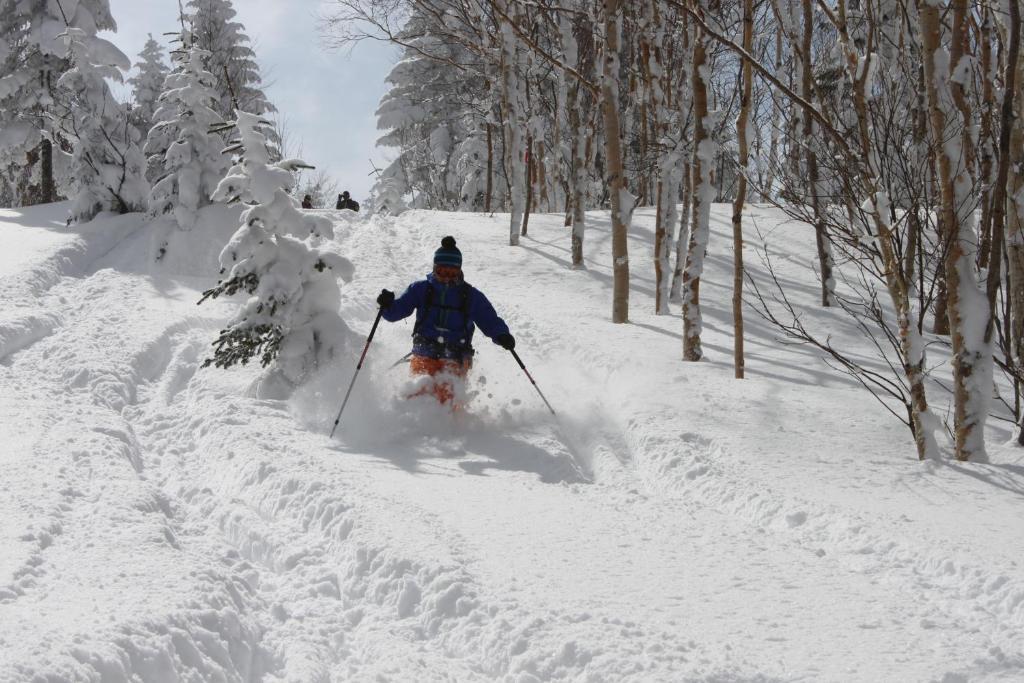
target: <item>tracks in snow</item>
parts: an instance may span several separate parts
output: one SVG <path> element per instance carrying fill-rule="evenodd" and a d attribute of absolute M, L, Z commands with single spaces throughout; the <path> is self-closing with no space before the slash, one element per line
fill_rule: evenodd
<path fill-rule="evenodd" d="M 19 500 L 7 519 L 30 520 L 20 547 L 0 564 L 0 648 L 12 655 L 17 677 L 45 673 L 71 678 L 176 675 L 232 680 L 455 679 L 732 680 L 792 679 L 792 667 L 745 658 L 750 632 L 761 632 L 800 667 L 796 675 L 829 679 L 836 661 L 859 656 L 842 650 L 844 625 L 821 623 L 820 633 L 806 634 L 805 621 L 818 607 L 808 584 L 823 584 L 855 627 L 871 631 L 885 618 L 915 623 L 936 642 L 908 642 L 939 652 L 957 652 L 953 636 L 973 631 L 999 648 L 972 673 L 1012 670 L 1022 596 L 1015 582 L 921 549 L 921 543 L 873 535 L 870 521 L 782 496 L 732 468 L 721 449 L 698 434 L 667 431 L 670 413 L 617 420 L 613 408 L 597 402 L 589 419 L 569 420 L 548 434 L 509 420 L 504 442 L 471 433 L 448 452 L 422 449 L 411 464 L 404 454 L 343 449 L 297 424 L 283 403 L 247 398 L 248 373 L 197 373 L 218 314 L 167 301 L 143 279 L 105 270 L 81 280 L 65 280 L 51 294 L 62 335 L 40 337 L 0 367 L 8 415 L 30 401 L 39 408 L 18 435 L 22 457 L 4 461 L 12 492 L 42 491 L 34 500 Z M 9 624 L 60 604 L 60 625 L 17 634 Z M 569 468 L 544 481 L 550 463 L 529 463 L 530 446 L 537 460 L 556 451 L 584 465 L 582 478 Z M 433 238 L 421 235 L 388 258 L 409 265 L 432 251 Z M 746 633 L 720 630 L 741 611 L 758 624 Z M 48 671 L 33 670 L 41 656 L 18 638 L 52 651 Z M 530 332 L 537 339 L 557 337 L 550 324 L 538 319 Z M 443 504 L 442 495 L 460 496 L 461 509 Z M 879 642 L 879 653 L 908 646 Z M 954 598 L 919 606 L 935 594 Z M 969 613 L 980 599 L 988 614 Z"/>

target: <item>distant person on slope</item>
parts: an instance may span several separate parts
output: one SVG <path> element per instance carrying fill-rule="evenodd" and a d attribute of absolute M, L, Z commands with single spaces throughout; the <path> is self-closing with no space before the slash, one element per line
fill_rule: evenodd
<path fill-rule="evenodd" d="M 465 377 L 471 366 L 474 353 L 472 339 L 476 326 L 497 344 L 510 351 L 515 348 L 515 341 L 506 324 L 498 315 L 484 294 L 463 280 L 462 255 L 453 237 L 447 235 L 434 255 L 433 270 L 425 279 L 412 283 L 400 297 L 385 288 L 377 298 L 384 319 L 395 323 L 416 311 L 410 367 L 412 375 L 443 376 L 430 387 L 425 387 L 410 397 L 431 393 L 443 404 L 455 398 L 451 379 Z"/>
<path fill-rule="evenodd" d="M 306 194 L 302 200 L 301 205 L 303 209 L 313 209 L 313 203 L 312 198 L 310 194 Z"/>
<path fill-rule="evenodd" d="M 350 194 L 347 190 L 337 196 L 336 210 L 348 209 L 357 212 L 359 211 L 360 207 L 358 202 L 350 198 Z"/>

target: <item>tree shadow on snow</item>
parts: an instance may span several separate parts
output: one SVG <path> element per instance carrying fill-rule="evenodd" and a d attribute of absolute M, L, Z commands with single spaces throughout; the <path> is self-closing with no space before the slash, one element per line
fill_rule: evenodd
<path fill-rule="evenodd" d="M 945 466 L 960 474 L 966 475 L 997 488 L 1024 497 L 1024 465 L 1006 464 L 975 464 L 968 467 L 952 461 L 944 462 Z"/>
<path fill-rule="evenodd" d="M 611 273 L 599 272 L 596 268 L 605 268 L 606 266 L 585 260 L 586 269 L 577 269 L 578 272 L 585 273 L 595 280 L 601 283 L 605 288 L 610 290 L 613 284 L 613 277 Z M 549 260 L 566 269 L 573 270 L 572 265 L 570 261 L 548 253 L 536 247 L 526 245 L 521 242 L 520 247 Z M 637 277 L 632 277 L 630 287 L 630 292 L 645 295 L 649 297 L 654 297 L 654 290 L 649 287 L 640 286 L 636 284 Z"/>

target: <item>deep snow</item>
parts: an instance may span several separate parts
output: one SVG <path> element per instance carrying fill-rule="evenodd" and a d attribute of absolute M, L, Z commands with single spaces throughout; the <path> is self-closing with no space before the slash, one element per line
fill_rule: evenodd
<path fill-rule="evenodd" d="M 236 309 L 232 302 L 195 303 L 216 278 L 216 254 L 237 224 L 237 212 L 214 206 L 188 235 L 174 232 L 162 263 L 152 260 L 167 231 L 132 215 L 64 228 L 67 204 L 0 213 L 0 681 L 49 680 L 353 680 L 822 681 L 1007 681 L 1024 679 L 1024 461 L 1003 421 L 989 423 L 990 464 L 917 463 L 907 431 L 849 379 L 830 373 L 811 350 L 785 345 L 748 310 L 747 380 L 731 379 L 729 206 L 715 206 L 703 287 L 705 362 L 682 363 L 680 315 L 653 315 L 653 212 L 638 209 L 631 235 L 631 324 L 611 325 L 610 231 L 605 213 L 589 213 L 586 270 L 569 269 L 569 235 L 559 216 L 533 216 L 521 247 L 506 247 L 508 217 L 411 211 L 394 220 L 322 211 L 336 223 L 333 249 L 356 264 L 355 280 L 342 288 L 342 316 L 360 335 L 368 332 L 379 288 L 399 289 L 425 272 L 442 235 L 457 236 L 468 280 L 486 292 L 517 338 L 519 352 L 560 416 L 552 418 L 510 356 L 481 338 L 466 412 L 451 416 L 427 399 L 403 400 L 413 389 L 403 366 L 388 368 L 407 351 L 411 321 L 380 327 L 335 440 L 326 438 L 360 350 L 337 362 L 285 401 L 258 399 L 259 368 L 199 369 L 220 326 Z M 813 328 L 830 331 L 856 354 L 868 351 L 841 312 L 816 309 L 811 230 L 756 206 L 748 214 L 769 241 L 773 259 Z M 764 275 L 752 237 L 746 263 L 755 276 Z"/>

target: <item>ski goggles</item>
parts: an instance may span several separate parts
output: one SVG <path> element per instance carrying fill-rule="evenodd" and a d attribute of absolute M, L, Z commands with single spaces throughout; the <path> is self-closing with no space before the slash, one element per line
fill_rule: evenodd
<path fill-rule="evenodd" d="M 438 264 L 434 265 L 433 272 L 435 278 L 439 281 L 444 283 L 454 281 L 460 278 L 462 274 L 461 268 L 456 266 L 442 265 Z"/>

